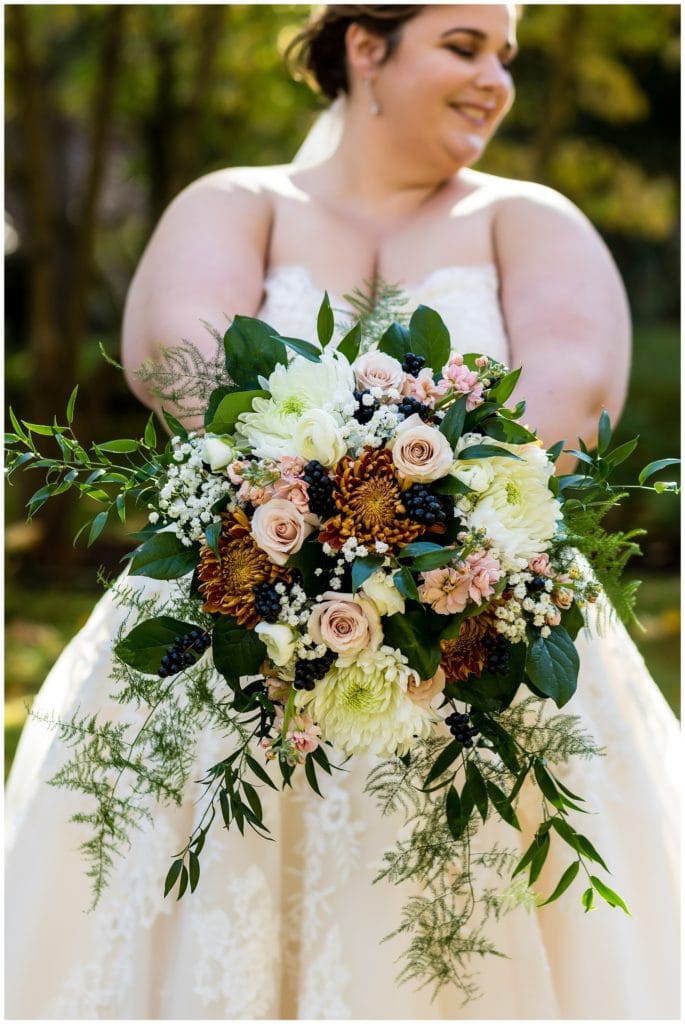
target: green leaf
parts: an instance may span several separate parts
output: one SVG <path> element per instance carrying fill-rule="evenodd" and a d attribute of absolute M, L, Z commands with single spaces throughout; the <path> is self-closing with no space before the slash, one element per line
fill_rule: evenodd
<path fill-rule="evenodd" d="M 578 873 L 580 865 L 580 861 L 574 861 L 563 873 L 556 887 L 550 896 L 537 906 L 544 906 L 557 900 L 571 885 L 575 879 Z"/>
<path fill-rule="evenodd" d="M 567 632 L 572 640 L 575 640 L 578 633 L 585 624 L 585 620 L 582 611 L 576 602 L 573 602 L 568 610 L 562 611 L 561 620 L 561 624 Z"/>
<path fill-rule="evenodd" d="M 88 538 L 87 544 L 88 548 L 92 545 L 102 532 L 108 520 L 109 511 L 107 510 L 97 514 L 94 518 L 91 525 Z"/>
<path fill-rule="evenodd" d="M 594 899 L 594 891 L 592 887 L 585 890 L 581 898 L 581 902 L 584 908 L 586 913 L 593 909 Z"/>
<path fill-rule="evenodd" d="M 638 445 L 639 438 L 635 438 L 626 442 L 613 450 L 605 456 L 606 463 L 610 465 L 612 469 L 625 461 L 632 453 Z"/>
<path fill-rule="evenodd" d="M 154 423 L 155 415 L 151 414 L 146 424 L 144 435 L 144 442 L 147 447 L 151 448 L 155 448 L 157 443 L 157 435 Z"/>
<path fill-rule="evenodd" d="M 189 433 L 181 422 L 164 408 L 162 408 L 162 414 L 173 436 L 178 436 L 182 439 L 186 439 Z"/>
<path fill-rule="evenodd" d="M 150 674 L 157 674 L 163 656 L 167 653 L 167 649 L 174 641 L 176 637 L 184 635 L 197 627 L 193 624 L 167 616 L 161 616 L 138 624 L 114 646 L 114 653 L 123 662 L 138 671 Z"/>
<path fill-rule="evenodd" d="M 330 342 L 334 332 L 334 319 L 327 290 L 325 293 L 317 317 L 317 334 L 322 349 L 324 349 Z"/>
<path fill-rule="evenodd" d="M 9 407 L 9 416 L 15 431 L 22 441 L 28 442 L 28 436 L 19 421 L 11 407 Z"/>
<path fill-rule="evenodd" d="M 607 450 L 611 441 L 612 432 L 610 418 L 606 410 L 602 410 L 599 420 L 598 427 L 598 438 L 597 451 L 600 456 L 604 454 Z"/>
<path fill-rule="evenodd" d="M 436 759 L 425 780 L 422 789 L 424 790 L 434 781 L 444 774 L 462 752 L 463 748 L 462 744 L 455 739 L 449 743 L 443 749 Z"/>
<path fill-rule="evenodd" d="M 168 532 L 160 532 L 153 535 L 135 551 L 130 566 L 130 574 L 144 576 L 155 579 L 174 579 L 179 578 L 193 571 L 198 561 L 198 547 L 197 543 L 186 548 L 175 534 Z"/>
<path fill-rule="evenodd" d="M 579 667 L 579 656 L 573 642 L 562 625 L 552 628 L 549 637 L 543 637 L 539 634 L 529 643 L 526 661 L 526 671 L 537 690 L 554 700 L 557 707 L 562 708 L 570 699 L 576 690 Z"/>
<path fill-rule="evenodd" d="M 445 807 L 446 816 L 448 827 L 453 838 L 457 840 L 462 836 L 468 820 L 463 817 L 460 798 L 454 786 L 450 786 L 447 792 Z"/>
<path fill-rule="evenodd" d="M 137 452 L 139 448 L 139 442 L 133 439 L 120 439 L 101 443 L 94 446 L 98 451 L 103 451 L 111 453 L 128 453 Z"/>
<path fill-rule="evenodd" d="M 462 450 L 457 457 L 460 460 L 469 460 L 498 457 L 505 458 L 512 458 L 521 461 L 521 457 L 500 447 L 486 444 L 476 444 Z"/>
<path fill-rule="evenodd" d="M 266 647 L 255 632 L 238 625 L 235 619 L 229 616 L 221 616 L 214 625 L 212 648 L 215 667 L 229 682 L 237 683 L 240 677 L 259 674 L 261 666 L 266 657 Z"/>
<path fill-rule="evenodd" d="M 323 796 L 320 790 L 316 774 L 314 762 L 308 755 L 305 760 L 305 775 L 310 786 L 321 798 Z"/>
<path fill-rule="evenodd" d="M 66 415 L 67 422 L 70 426 L 73 422 L 75 405 L 78 392 L 78 385 L 76 385 L 72 391 L 67 404 Z"/>
<path fill-rule="evenodd" d="M 576 833 L 576 841 L 578 851 L 591 860 L 601 865 L 605 871 L 610 872 L 605 862 L 594 846 L 586 836 Z"/>
<path fill-rule="evenodd" d="M 565 807 L 564 802 L 555 785 L 552 779 L 543 766 L 539 758 L 535 758 L 533 762 L 533 769 L 536 780 L 541 791 L 547 800 L 562 813 L 565 813 Z"/>
<path fill-rule="evenodd" d="M 181 870 L 179 888 L 178 896 L 177 897 L 177 901 L 181 899 L 183 895 L 184 895 L 188 885 L 189 875 L 188 869 L 184 865 Z"/>
<path fill-rule="evenodd" d="M 369 577 L 383 565 L 383 558 L 378 556 L 371 555 L 364 558 L 356 558 L 352 565 L 351 576 L 353 592 L 356 592 Z"/>
<path fill-rule="evenodd" d="M 511 804 L 508 796 L 493 782 L 488 780 L 486 784 L 488 794 L 493 805 L 502 819 L 513 827 L 520 831 L 521 827 L 516 814 Z"/>
<path fill-rule="evenodd" d="M 206 432 L 219 435 L 230 433 L 234 428 L 240 414 L 251 411 L 254 398 L 269 398 L 269 392 L 259 389 L 255 390 L 233 392 L 224 396 L 219 402 L 212 420 L 206 427 Z"/>
<path fill-rule="evenodd" d="M 490 401 L 493 401 L 501 405 L 504 404 L 511 395 L 519 379 L 522 369 L 521 367 L 508 373 L 500 379 L 496 385 L 490 389 L 488 397 Z"/>
<path fill-rule="evenodd" d="M 395 587 L 398 591 L 405 599 L 419 601 L 419 595 L 417 587 L 411 572 L 407 567 L 403 567 L 393 575 L 393 582 Z"/>
<path fill-rule="evenodd" d="M 337 347 L 337 351 L 342 353 L 351 365 L 357 357 L 361 346 L 362 336 L 361 324 L 357 323 L 351 329 L 344 337 Z"/>
<path fill-rule="evenodd" d="M 439 479 L 431 485 L 434 492 L 443 495 L 467 495 L 473 493 L 473 490 L 467 485 L 456 477 L 451 475 L 448 475 Z"/>
<path fill-rule="evenodd" d="M 487 817 L 488 803 L 489 803 L 486 785 L 477 767 L 472 760 L 468 759 L 466 766 L 466 778 L 471 790 L 475 805 L 484 823 Z"/>
<path fill-rule="evenodd" d="M 451 349 L 449 332 L 442 319 L 436 311 L 424 305 L 419 305 L 412 315 L 409 326 L 410 348 L 412 352 L 425 358 L 427 367 L 431 368 L 435 371 L 439 371 L 448 361 Z"/>
<path fill-rule="evenodd" d="M 441 653 L 437 641 L 431 642 L 426 613 L 418 609 L 402 613 L 398 613 L 384 620 L 384 629 L 385 643 L 400 650 L 407 658 L 410 666 L 417 671 L 421 680 L 427 680 L 433 677 L 440 663 Z"/>
<path fill-rule="evenodd" d="M 211 523 L 206 527 L 205 534 L 205 540 L 208 547 L 218 556 L 219 552 L 218 547 L 218 543 L 221 532 L 222 525 L 220 521 L 218 522 Z"/>
<path fill-rule="evenodd" d="M 625 903 L 620 896 L 602 882 L 598 877 L 591 875 L 590 879 L 595 889 L 602 898 L 612 907 L 620 907 L 628 916 L 632 916 Z"/>
<path fill-rule="evenodd" d="M 680 459 L 674 458 L 667 458 L 653 461 L 643 468 L 639 475 L 638 480 L 640 485 L 644 484 L 647 479 L 661 470 L 670 466 L 680 464 Z"/>
<path fill-rule="evenodd" d="M 285 345 L 277 337 L 273 328 L 259 319 L 237 315 L 224 336 L 224 346 L 226 357 L 226 367 L 231 378 L 241 389 L 255 389 L 261 387 L 259 377 L 268 378 L 278 364 L 287 365 L 288 360 Z"/>
<path fill-rule="evenodd" d="M 548 459 L 552 462 L 556 462 L 556 461 L 564 449 L 565 441 L 561 440 L 547 449 L 547 455 Z"/>
<path fill-rule="evenodd" d="M 388 354 L 402 363 L 407 353 L 412 350 L 411 346 L 409 330 L 398 323 L 393 323 L 385 332 L 381 338 L 378 345 L 378 351 Z"/>
<path fill-rule="evenodd" d="M 466 412 L 466 403 L 467 397 L 464 395 L 451 404 L 440 424 L 439 430 L 446 438 L 452 447 L 454 447 L 462 434 Z"/>
<path fill-rule="evenodd" d="M 426 553 L 415 558 L 412 564 L 412 569 L 417 572 L 422 571 L 427 571 L 444 566 L 454 561 L 457 554 L 455 550 L 451 548 L 440 548 L 440 550 Z"/>
<path fill-rule="evenodd" d="M 181 872 L 183 865 L 183 859 L 179 858 L 173 862 L 166 876 L 164 887 L 164 897 L 167 896 L 175 884 Z"/>
<path fill-rule="evenodd" d="M 261 822 L 263 817 L 263 811 L 261 801 L 254 787 L 249 783 L 243 781 L 243 790 L 252 811 L 258 821 Z"/>
<path fill-rule="evenodd" d="M 189 850 L 189 873 L 190 889 L 191 893 L 194 892 L 199 881 L 200 873 L 200 863 L 199 858 L 195 852 Z"/>
<path fill-rule="evenodd" d="M 238 393 L 241 389 L 233 385 L 221 385 L 215 388 L 211 393 L 209 397 L 203 420 L 205 427 L 213 420 L 217 409 L 222 399 L 227 395 Z"/>
<path fill-rule="evenodd" d="M 232 818 L 231 814 L 230 805 L 227 793 L 225 789 L 221 789 L 219 795 L 222 817 L 226 828 L 230 828 L 231 818 Z"/>
<path fill-rule="evenodd" d="M 419 542 L 411 542 L 403 548 L 399 550 L 396 557 L 399 559 L 410 558 L 415 558 L 421 555 L 431 552 L 436 552 L 444 550 L 441 545 L 430 542 Z"/>
<path fill-rule="evenodd" d="M 278 788 L 266 771 L 263 766 L 247 753 L 245 755 L 246 762 L 253 772 L 260 780 L 273 789 L 277 790 Z"/>
<path fill-rule="evenodd" d="M 492 742 L 496 752 L 501 758 L 505 765 L 514 773 L 520 773 L 521 769 L 516 747 L 509 733 L 491 716 L 478 711 L 472 714 L 473 725 L 481 732 L 483 736 Z M 527 771 L 525 765 L 523 771 Z"/>
<path fill-rule="evenodd" d="M 330 573 L 333 564 L 331 558 L 325 554 L 319 541 L 313 536 L 304 543 L 298 552 L 290 556 L 286 564 L 289 569 L 297 569 L 302 575 L 304 588 L 309 593 L 318 593 L 321 588 L 321 575 L 316 573 L 317 568 Z"/>
<path fill-rule="evenodd" d="M 541 833 L 538 831 L 527 849 L 516 865 L 512 873 L 512 878 L 524 870 L 531 862 L 539 847 L 543 837 L 547 833 Z"/>
<path fill-rule="evenodd" d="M 298 354 L 312 362 L 317 363 L 321 362 L 321 350 L 316 346 L 306 340 L 274 334 L 273 337 L 284 345 L 290 348 Z"/>
<path fill-rule="evenodd" d="M 541 839 L 536 845 L 536 849 L 530 863 L 529 876 L 529 885 L 533 885 L 539 876 L 543 867 L 550 849 L 550 842 L 549 833 L 545 832 Z"/>
<path fill-rule="evenodd" d="M 488 419 L 485 423 L 483 428 L 487 436 L 511 444 L 521 444 L 530 442 L 536 440 L 536 435 L 524 427 L 520 424 L 499 416 Z"/>

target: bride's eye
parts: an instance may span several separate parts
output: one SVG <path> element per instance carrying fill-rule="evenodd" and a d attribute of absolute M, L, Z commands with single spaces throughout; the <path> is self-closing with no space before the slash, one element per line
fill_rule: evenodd
<path fill-rule="evenodd" d="M 447 49 L 456 54 L 464 58 L 469 59 L 475 57 L 476 53 L 475 50 L 464 47 L 457 46 L 456 44 L 452 44 L 447 47 Z"/>

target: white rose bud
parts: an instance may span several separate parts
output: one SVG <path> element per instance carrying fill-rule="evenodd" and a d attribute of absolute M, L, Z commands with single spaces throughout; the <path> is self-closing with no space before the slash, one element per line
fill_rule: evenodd
<path fill-rule="evenodd" d="M 203 462 L 209 464 L 212 471 L 215 472 L 224 468 L 235 459 L 235 450 L 233 446 L 229 441 L 215 435 L 206 435 L 203 440 L 202 455 Z"/>
<path fill-rule="evenodd" d="M 260 622 L 255 626 L 255 631 L 266 645 L 267 655 L 272 664 L 279 667 L 287 664 L 294 656 L 297 639 L 296 633 L 287 625 Z"/>
<path fill-rule="evenodd" d="M 454 460 L 454 454 L 451 446 L 446 437 L 436 428 L 423 423 L 418 414 L 414 414 L 399 425 L 391 445 L 394 463 L 400 475 L 412 481 L 423 482 L 430 482 L 443 477 L 451 470 Z"/>
<path fill-rule="evenodd" d="M 339 594 L 332 591 L 323 594 L 323 601 L 313 607 L 307 626 L 307 630 L 317 644 L 323 643 L 330 649 L 342 656 L 355 657 L 363 651 L 377 651 L 383 641 L 383 635 L 380 617 L 375 605 L 370 601 L 350 593 Z"/>
<path fill-rule="evenodd" d="M 406 375 L 399 361 L 393 357 L 381 352 L 373 351 L 364 354 L 355 361 L 353 368 L 358 388 L 362 390 L 369 388 L 379 388 L 383 394 L 392 391 L 400 392 L 406 380 Z"/>
<path fill-rule="evenodd" d="M 306 538 L 312 531 L 319 519 L 309 514 L 303 515 L 293 503 L 285 499 L 274 498 L 259 506 L 253 514 L 251 532 L 256 543 L 269 557 L 275 564 L 284 565 L 289 557 L 300 549 Z"/>
<path fill-rule="evenodd" d="M 314 409 L 306 412 L 301 416 L 293 434 L 293 444 L 296 452 L 299 456 L 307 461 L 316 460 L 325 466 L 332 466 L 341 459 L 346 452 L 346 446 L 335 418 L 329 413 L 323 410 Z"/>
<path fill-rule="evenodd" d="M 380 570 L 375 572 L 365 580 L 361 587 L 365 595 L 374 603 L 380 615 L 390 616 L 398 612 L 405 612 L 405 600 L 395 586 L 390 576 Z"/>

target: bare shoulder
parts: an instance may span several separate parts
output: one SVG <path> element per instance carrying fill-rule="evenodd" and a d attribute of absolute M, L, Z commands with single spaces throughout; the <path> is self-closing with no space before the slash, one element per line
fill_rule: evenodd
<path fill-rule="evenodd" d="M 463 181 L 470 193 L 477 196 L 480 202 L 490 210 L 494 229 L 501 234 L 517 228 L 523 219 L 530 228 L 552 226 L 562 229 L 567 226 L 569 230 L 597 237 L 597 233 L 588 219 L 574 203 L 555 189 L 535 182 L 515 179 L 470 170 L 463 175 Z"/>

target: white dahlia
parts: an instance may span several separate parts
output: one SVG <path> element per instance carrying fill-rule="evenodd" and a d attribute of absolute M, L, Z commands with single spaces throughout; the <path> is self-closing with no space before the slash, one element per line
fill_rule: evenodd
<path fill-rule="evenodd" d="M 323 353 L 320 362 L 313 362 L 298 354 L 288 365 L 278 365 L 270 375 L 267 386 L 271 398 L 255 398 L 250 412 L 239 415 L 236 431 L 237 439 L 245 439 L 259 457 L 276 459 L 285 455 L 294 456 L 299 454 L 294 439 L 295 431 L 304 413 L 314 409 L 327 411 L 341 425 L 340 408 L 352 402 L 355 380 L 351 367 L 345 358 L 333 351 Z"/>
<path fill-rule="evenodd" d="M 556 531 L 557 523 L 562 516 L 561 505 L 548 488 L 548 481 L 554 470 L 543 447 L 535 443 L 517 445 L 507 444 L 487 438 L 487 443 L 507 450 L 517 455 L 518 459 L 495 457 L 487 460 L 489 467 L 494 471 L 487 487 L 475 496 L 475 503 L 466 516 L 466 526 L 470 529 L 483 529 L 499 552 L 502 566 L 507 572 L 525 569 L 528 561 L 546 550 Z M 475 444 L 482 444 L 484 439 L 479 435 L 463 435 L 456 448 L 456 454 Z M 461 460 L 467 466 L 480 460 Z"/>
<path fill-rule="evenodd" d="M 415 686 L 419 682 L 417 673 L 406 664 L 406 658 L 398 651 L 384 645 L 379 651 L 362 653 L 352 665 L 334 666 L 312 691 L 298 691 L 296 701 L 298 706 L 307 706 L 307 712 L 319 725 L 326 739 L 346 754 L 370 753 L 385 757 L 406 753 L 419 739 L 429 736 L 436 718 L 430 708 L 414 702 L 408 694 L 409 683 Z"/>

